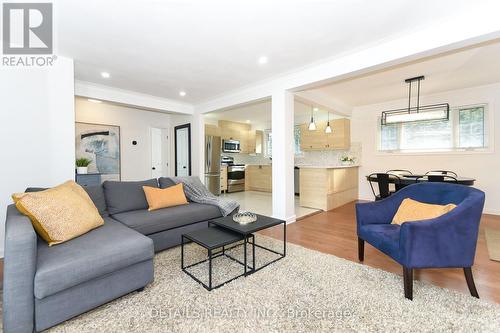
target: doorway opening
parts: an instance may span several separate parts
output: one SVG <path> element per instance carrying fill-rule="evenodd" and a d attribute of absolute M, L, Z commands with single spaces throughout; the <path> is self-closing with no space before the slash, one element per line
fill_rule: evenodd
<path fill-rule="evenodd" d="M 158 178 L 166 176 L 169 174 L 169 151 L 168 130 L 164 128 L 157 128 L 154 127 L 150 128 L 151 140 L 150 139 L 151 147 L 151 178 Z"/>

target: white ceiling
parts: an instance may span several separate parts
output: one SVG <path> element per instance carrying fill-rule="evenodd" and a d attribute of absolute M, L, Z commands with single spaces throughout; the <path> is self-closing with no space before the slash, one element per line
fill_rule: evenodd
<path fill-rule="evenodd" d="M 372 74 L 307 91 L 323 98 L 335 100 L 351 107 L 379 103 L 401 99 L 408 98 L 408 85 L 403 81 L 407 78 L 425 75 L 425 80 L 421 82 L 421 95 L 427 95 L 452 90 L 500 82 L 500 41 L 479 47 L 428 59 Z"/>
<path fill-rule="evenodd" d="M 324 59 L 355 51 L 416 30 L 458 14 L 478 3 L 465 0 L 377 0 L 354 0 L 308 1 L 304 0 L 186 1 L 79 0 L 75 1 L 58 1 L 55 6 L 58 37 L 58 53 L 75 59 L 75 73 L 76 79 L 188 102 L 196 103 L 230 91 Z M 269 63 L 263 66 L 257 65 L 257 59 L 263 55 L 269 57 Z M 111 79 L 101 79 L 100 71 L 111 72 Z M 180 89 L 188 92 L 184 99 L 178 96 Z"/>

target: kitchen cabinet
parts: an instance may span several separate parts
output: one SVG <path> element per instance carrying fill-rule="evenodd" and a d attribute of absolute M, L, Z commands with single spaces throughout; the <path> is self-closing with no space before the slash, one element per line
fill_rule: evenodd
<path fill-rule="evenodd" d="M 358 167 L 354 166 L 350 167 L 300 167 L 300 206 L 321 209 L 325 211 L 333 209 L 358 199 Z"/>
<path fill-rule="evenodd" d="M 220 128 L 218 126 L 209 124 L 206 124 L 205 127 L 205 135 L 210 136 L 221 136 Z"/>
<path fill-rule="evenodd" d="M 224 193 L 226 190 L 227 192 L 227 184 L 228 186 L 227 179 L 227 166 L 221 166 L 220 175 L 220 179 L 221 193 Z"/>
<path fill-rule="evenodd" d="M 258 130 L 256 131 L 255 140 L 255 152 L 256 154 L 260 154 L 264 153 L 264 132 L 260 130 Z"/>
<path fill-rule="evenodd" d="M 247 165 L 245 173 L 245 190 L 253 191 L 268 192 L 272 192 L 272 165 Z"/>
<path fill-rule="evenodd" d="M 332 129 L 332 133 L 325 133 L 325 129 L 327 125 L 327 122 L 316 122 L 317 128 L 315 131 L 309 131 L 308 128 L 309 124 L 301 124 L 300 141 L 301 150 L 305 151 L 318 150 L 333 150 L 350 149 L 350 120 L 345 118 L 329 121 Z"/>
<path fill-rule="evenodd" d="M 247 148 L 246 146 L 246 151 L 249 153 L 256 153 L 256 131 L 254 130 L 249 130 L 247 133 L 246 140 Z"/>
<path fill-rule="evenodd" d="M 256 131 L 252 130 L 250 125 L 245 123 L 241 123 L 223 120 L 219 120 L 219 125 L 221 136 L 223 140 L 238 140 L 240 143 L 240 152 L 248 154 L 256 153 Z"/>

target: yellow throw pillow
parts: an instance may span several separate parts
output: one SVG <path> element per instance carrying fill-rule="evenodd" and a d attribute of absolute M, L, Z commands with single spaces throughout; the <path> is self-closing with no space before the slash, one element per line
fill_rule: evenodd
<path fill-rule="evenodd" d="M 183 188 L 183 184 L 179 182 L 179 184 L 163 189 L 145 186 L 143 188 L 149 206 L 148 210 L 151 211 L 159 209 L 164 208 L 181 205 L 188 204 Z"/>
<path fill-rule="evenodd" d="M 68 181 L 53 188 L 38 192 L 22 193 L 18 193 L 11 195 L 14 201 L 17 209 L 23 214 L 29 217 L 36 231 L 50 246 L 64 242 L 84 234 L 91 230 L 104 224 L 104 221 L 90 198 L 84 189 L 73 181 Z"/>
<path fill-rule="evenodd" d="M 455 208 L 457 206 L 454 204 L 441 205 L 424 203 L 408 198 L 405 198 L 402 202 L 397 211 L 393 219 L 392 224 L 397 224 L 401 225 L 402 223 L 414 221 L 424 220 L 436 218 L 447 213 Z"/>

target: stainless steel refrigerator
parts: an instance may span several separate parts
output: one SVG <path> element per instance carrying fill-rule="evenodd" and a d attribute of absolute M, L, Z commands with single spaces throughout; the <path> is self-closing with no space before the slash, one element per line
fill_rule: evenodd
<path fill-rule="evenodd" d="M 205 184 L 210 192 L 216 195 L 220 195 L 220 190 L 221 186 L 220 184 L 221 150 L 221 137 L 215 136 L 206 136 L 205 139 Z"/>

